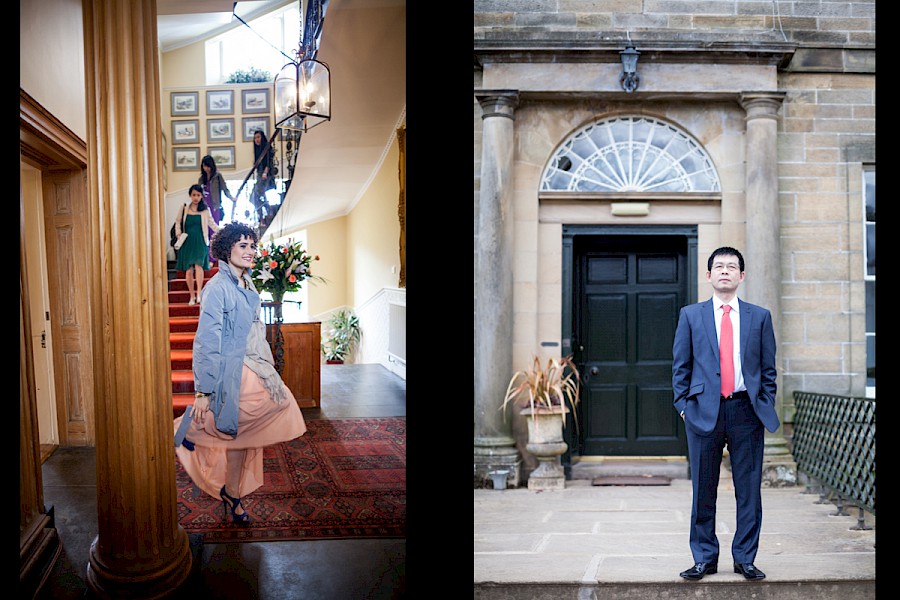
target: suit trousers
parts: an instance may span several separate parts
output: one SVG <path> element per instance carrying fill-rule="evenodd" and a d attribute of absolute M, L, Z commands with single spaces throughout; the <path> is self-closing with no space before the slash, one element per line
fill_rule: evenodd
<path fill-rule="evenodd" d="M 762 519 L 761 484 L 764 443 L 764 427 L 754 412 L 749 397 L 744 393 L 741 398 L 721 399 L 716 426 L 710 434 L 700 435 L 687 428 L 687 436 L 693 493 L 690 534 L 690 547 L 695 562 L 718 563 L 719 545 L 716 533 L 716 505 L 723 450 L 726 444 L 729 450 L 736 503 L 736 528 L 732 545 L 732 555 L 735 563 L 753 563 L 757 552 Z"/>

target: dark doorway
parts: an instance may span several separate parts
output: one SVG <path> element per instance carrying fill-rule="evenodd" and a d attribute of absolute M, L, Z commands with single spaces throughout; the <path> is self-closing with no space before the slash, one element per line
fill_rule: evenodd
<path fill-rule="evenodd" d="M 679 311 L 690 299 L 688 289 L 690 258 L 696 255 L 695 236 L 656 232 L 651 229 L 636 235 L 623 231 L 621 235 L 573 235 L 571 239 L 572 331 L 571 348 L 584 380 L 576 440 L 573 446 L 581 456 L 665 456 L 686 454 L 686 440 L 683 425 L 674 409 L 671 382 L 672 347 Z"/>

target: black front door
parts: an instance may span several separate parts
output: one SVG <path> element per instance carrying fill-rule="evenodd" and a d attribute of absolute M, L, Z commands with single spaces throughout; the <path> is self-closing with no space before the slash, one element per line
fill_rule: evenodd
<path fill-rule="evenodd" d="M 672 347 L 679 312 L 687 297 L 687 243 L 684 236 L 590 236 L 575 236 L 573 248 L 573 351 L 584 380 L 579 415 L 579 451 L 580 455 L 657 456 L 686 454 L 686 441 L 682 422 L 674 409 L 671 383 Z"/>

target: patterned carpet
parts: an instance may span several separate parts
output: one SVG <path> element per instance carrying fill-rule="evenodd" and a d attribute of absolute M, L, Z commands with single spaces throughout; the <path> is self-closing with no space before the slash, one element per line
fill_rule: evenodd
<path fill-rule="evenodd" d="M 245 499 L 244 506 L 251 516 L 250 526 L 237 525 L 225 520 L 222 502 L 195 487 L 177 459 L 176 466 L 180 523 L 188 533 L 202 533 L 204 543 L 353 538 L 406 538 L 406 418 L 307 420 L 308 432 L 299 438 L 264 449 L 264 485 Z"/>

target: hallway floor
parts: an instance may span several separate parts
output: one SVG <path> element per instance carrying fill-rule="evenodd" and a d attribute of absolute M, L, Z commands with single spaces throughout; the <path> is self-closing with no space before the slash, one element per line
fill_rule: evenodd
<path fill-rule="evenodd" d="M 193 550 L 201 556 L 192 576 L 192 588 L 185 590 L 184 597 L 212 599 L 302 600 L 360 599 L 375 600 L 404 598 L 406 583 L 406 539 L 364 539 L 207 544 L 197 544 L 198 536 L 191 536 Z M 53 507 L 56 524 L 63 546 L 61 555 L 38 600 L 90 598 L 85 579 L 91 544 L 97 535 L 95 449 L 79 447 L 58 448 L 43 465 L 44 501 L 47 508 Z M 406 381 L 379 365 L 323 365 L 321 373 L 321 409 L 301 409 L 306 420 L 406 416 Z"/>

